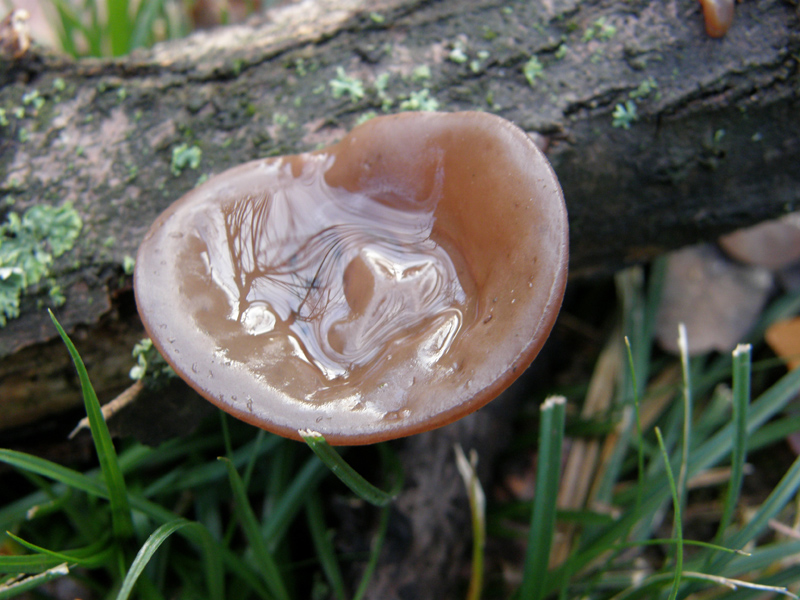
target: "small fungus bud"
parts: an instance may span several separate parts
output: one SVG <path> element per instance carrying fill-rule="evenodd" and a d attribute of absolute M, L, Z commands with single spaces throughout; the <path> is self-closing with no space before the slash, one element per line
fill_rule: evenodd
<path fill-rule="evenodd" d="M 706 31 L 708 36 L 716 38 L 722 37 L 726 34 L 732 23 L 734 15 L 734 0 L 700 0 L 703 11 Z"/>

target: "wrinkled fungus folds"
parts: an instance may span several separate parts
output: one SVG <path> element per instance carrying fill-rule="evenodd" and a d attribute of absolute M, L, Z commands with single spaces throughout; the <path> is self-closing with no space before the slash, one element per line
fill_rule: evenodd
<path fill-rule="evenodd" d="M 279 161 L 261 164 L 259 171 L 265 187 L 259 195 L 217 197 L 199 207 L 191 222 L 196 230 L 206 274 L 225 295 L 229 306 L 225 318 L 240 325 L 247 335 L 290 338 L 299 359 L 318 368 L 321 385 L 349 379 L 418 328 L 430 351 L 418 353 L 421 363 L 432 363 L 447 350 L 460 326 L 468 302 L 450 255 L 432 239 L 433 210 L 442 185 L 431 190 L 434 202 L 424 201 L 425 210 L 410 210 L 380 203 L 363 194 L 329 187 L 323 177 L 334 159 L 325 153 L 309 156 L 296 177 L 290 163 Z M 210 332 L 219 325 L 212 315 L 195 314 L 193 318 Z M 201 294 L 208 281 L 201 279 L 197 288 L 186 288 L 186 295 Z M 189 262 L 198 256 L 194 251 L 185 254 L 183 260 Z"/>
<path fill-rule="evenodd" d="M 567 253 L 566 215 L 560 189 L 545 159 L 523 132 L 498 117 L 474 113 L 400 115 L 375 119 L 353 130 L 342 142 L 318 152 L 251 162 L 223 173 L 181 198 L 159 217 L 140 248 L 135 279 L 137 302 L 145 325 L 167 361 L 204 396 L 235 416 L 295 439 L 300 428 L 317 430 L 333 443 L 368 443 L 438 427 L 477 409 L 506 387 L 535 356 L 552 326 L 564 289 Z"/>

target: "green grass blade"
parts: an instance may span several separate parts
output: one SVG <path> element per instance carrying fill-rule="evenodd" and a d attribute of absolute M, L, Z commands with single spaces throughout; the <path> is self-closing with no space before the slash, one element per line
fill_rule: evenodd
<path fill-rule="evenodd" d="M 128 53 L 131 48 L 130 41 L 132 30 L 132 25 L 129 13 L 129 4 L 128 0 L 106 0 L 107 22 L 107 30 L 111 45 L 111 52 L 113 56 L 121 56 Z"/>
<path fill-rule="evenodd" d="M 382 547 L 387 533 L 390 511 L 390 506 L 388 505 L 382 509 L 378 529 L 372 543 L 370 558 L 364 571 L 359 585 L 353 597 L 353 600 L 362 600 L 366 593 L 370 582 L 378 563 Z"/>
<path fill-rule="evenodd" d="M 150 0 L 140 3 L 133 25 L 133 29 L 129 43 L 129 51 L 146 46 L 150 40 L 154 28 L 154 24 L 161 14 L 164 3 L 164 0 Z"/>
<path fill-rule="evenodd" d="M 75 33 L 78 32 L 88 37 L 86 28 L 80 20 L 74 13 L 71 5 L 64 0 L 51 0 L 51 4 L 55 8 L 57 17 L 54 28 L 57 32 L 61 44 L 64 51 L 68 54 L 74 57 L 78 57 L 78 50 L 75 44 Z"/>
<path fill-rule="evenodd" d="M 162 479 L 154 482 L 146 488 L 144 495 L 151 496 L 160 492 L 173 492 L 208 485 L 227 478 L 227 470 L 222 463 L 216 461 L 202 464 L 188 468 L 177 476 L 173 476 L 169 473 Z M 272 451 L 283 438 L 272 436 L 260 443 L 258 438 L 236 450 L 233 454 L 232 461 L 237 468 L 248 465 L 253 461 Z"/>
<path fill-rule="evenodd" d="M 69 574 L 69 569 L 65 563 L 60 565 L 54 566 L 43 572 L 8 584 L 0 584 L 0 600 L 3 600 L 17 596 L 27 591 L 32 590 L 48 582 Z"/>
<path fill-rule="evenodd" d="M 764 424 L 784 408 L 796 395 L 800 389 L 800 369 L 795 369 L 785 375 L 757 398 L 751 405 L 747 417 L 747 435 L 751 436 Z M 732 441 L 734 437 L 733 424 L 728 424 L 720 430 L 706 442 L 700 444 L 693 450 L 689 464 L 689 477 L 695 475 L 718 463 L 732 450 Z"/>
<path fill-rule="evenodd" d="M 188 522 L 178 520 L 160 526 L 150 535 L 138 552 L 125 577 L 119 592 L 116 597 L 116 600 L 127 600 L 131 593 L 139 577 L 152 557 L 163 542 L 167 540 L 170 535 L 182 527 L 186 526 Z"/>
<path fill-rule="evenodd" d="M 231 462 L 225 458 L 220 458 L 228 469 L 229 478 L 235 501 L 235 511 L 244 533 L 261 568 L 261 574 L 266 585 L 279 600 L 288 600 L 289 596 L 279 570 L 269 550 L 249 501 L 241 478 Z"/>
<path fill-rule="evenodd" d="M 637 380 L 635 364 L 630 342 L 627 336 L 624 339 L 629 363 L 630 375 L 632 382 L 633 396 L 635 416 L 637 459 L 637 473 L 636 496 L 634 508 L 634 513 L 638 514 L 640 509 L 641 504 L 644 474 L 644 458 L 643 435 L 641 422 L 640 399 L 640 388 Z"/>
<path fill-rule="evenodd" d="M 194 529 L 201 538 L 206 538 L 209 534 L 201 525 L 182 519 L 178 519 L 162 525 L 152 533 L 137 554 L 124 580 L 116 600 L 126 600 L 130 596 L 137 581 L 147 564 L 161 545 L 174 533 L 180 530 L 190 528 Z M 208 585 L 209 597 L 218 600 L 223 599 L 223 582 L 221 562 L 210 544 L 203 543 L 206 560 L 206 574 Z"/>
<path fill-rule="evenodd" d="M 693 410 L 692 387 L 689 364 L 689 351 L 687 333 L 685 325 L 680 322 L 679 329 L 678 345 L 680 350 L 681 365 L 683 380 L 683 430 L 681 438 L 681 461 L 677 484 L 677 495 L 682 503 L 686 501 L 686 494 L 688 475 L 688 464 L 691 445 Z M 663 439 L 658 443 L 663 446 Z M 676 509 L 676 524 L 678 514 Z M 662 455 L 666 450 L 662 448 Z M 669 469 L 667 464 L 665 468 Z"/>
<path fill-rule="evenodd" d="M 672 471 L 668 454 L 659 428 L 655 427 L 655 432 L 662 455 L 672 497 L 674 509 L 674 533 L 676 541 L 675 547 L 676 551 L 672 588 L 669 596 L 669 600 L 676 600 L 679 589 L 683 570 L 683 541 L 681 507 L 681 499 L 679 495 L 679 490 L 676 484 Z"/>
<path fill-rule="evenodd" d="M 89 24 L 87 28 L 86 38 L 89 45 L 89 55 L 98 57 L 107 55 L 108 51 L 104 46 L 104 31 L 108 30 L 101 24 L 98 3 L 102 0 L 85 0 L 83 5 L 85 10 L 89 15 Z M 112 2 L 115 0 L 107 0 Z"/>
<path fill-rule="evenodd" d="M 40 573 L 46 570 L 67 562 L 45 554 L 36 554 L 32 555 L 0 555 L 0 574 L 33 574 Z"/>
<path fill-rule="evenodd" d="M 21 452 L 7 449 L 0 449 L 0 460 L 19 469 L 27 470 L 62 483 L 68 486 L 102 498 L 108 498 L 108 490 L 104 484 L 90 477 L 47 460 Z"/>
<path fill-rule="evenodd" d="M 477 474 L 477 468 L 478 454 L 473 448 L 470 453 L 470 460 L 466 457 L 460 444 L 456 444 L 455 449 L 457 468 L 462 478 L 468 495 L 471 517 L 473 540 L 472 565 L 470 582 L 466 596 L 467 600 L 480 600 L 483 588 L 484 570 L 484 556 L 486 540 L 486 504 L 485 495 Z"/>
<path fill-rule="evenodd" d="M 313 543 L 324 573 L 328 582 L 331 587 L 333 595 L 337 600 L 346 600 L 347 596 L 343 577 L 335 551 L 327 530 L 324 518 L 322 504 L 318 493 L 313 493 L 306 502 L 306 509 L 307 519 Z"/>
<path fill-rule="evenodd" d="M 108 489 L 111 506 L 111 519 L 115 535 L 119 538 L 127 538 L 133 534 L 133 524 L 131 520 L 131 509 L 125 484 L 111 437 L 93 387 L 77 349 L 52 312 L 48 310 L 51 319 L 68 350 L 77 370 L 83 393 L 83 399 L 92 432 L 92 437 L 102 473 Z"/>
<path fill-rule="evenodd" d="M 58 552 L 52 551 L 31 543 L 17 536 L 10 532 L 6 534 L 12 539 L 29 550 L 49 557 L 54 560 L 54 564 L 66 563 L 73 564 L 88 568 L 95 568 L 107 563 L 115 551 L 115 547 L 109 544 L 107 539 L 101 540 L 84 548 L 68 552 Z M 2 571 L 2 564 L 0 561 L 0 571 Z"/>
<path fill-rule="evenodd" d="M 272 600 L 273 597 L 261 582 L 260 575 L 253 570 L 239 557 L 226 547 L 217 542 L 201 524 L 196 523 L 196 527 L 189 527 L 181 531 L 182 535 L 204 549 L 208 556 L 218 556 L 230 571 L 245 582 L 262 598 Z M 179 518 L 176 514 L 156 503 L 137 495 L 131 495 L 131 503 L 134 509 L 139 511 L 157 521 L 167 523 Z M 209 589 L 214 590 L 222 590 L 222 573 L 215 563 L 208 561 L 214 568 L 211 574 L 206 574 L 210 579 Z"/>
<path fill-rule="evenodd" d="M 305 499 L 316 487 L 326 474 L 325 466 L 313 455 L 297 473 L 289 486 L 275 504 L 269 514 L 269 518 L 262 528 L 262 534 L 267 543 L 269 548 L 275 548 L 282 538 L 291 522 L 302 507 Z"/>
<path fill-rule="evenodd" d="M 321 434 L 310 431 L 300 431 L 299 433 L 310 448 L 331 471 L 337 477 L 352 491 L 362 499 L 376 506 L 385 506 L 393 500 L 399 491 L 400 486 L 396 480 L 393 487 L 387 492 L 383 491 L 367 481 L 346 462 L 334 448 L 330 446 Z"/>
<path fill-rule="evenodd" d="M 565 413 L 566 401 L 564 397 L 551 397 L 542 404 L 541 411 L 539 453 L 535 486 L 536 491 L 533 503 L 527 547 L 524 566 L 524 574 L 519 596 L 524 600 L 538 600 L 545 596 L 550 551 L 555 528 L 556 505 L 561 465 L 561 456 L 565 422 Z"/>
<path fill-rule="evenodd" d="M 733 416 L 734 434 L 731 464 L 731 474 L 723 508 L 723 512 L 716 538 L 719 543 L 732 520 L 733 516 L 740 494 L 747 451 L 747 413 L 750 400 L 751 366 L 751 358 L 752 350 L 750 345 L 739 345 L 733 352 Z"/>
<path fill-rule="evenodd" d="M 741 548 L 761 534 L 767 528 L 769 521 L 777 516 L 795 496 L 800 488 L 800 457 L 795 461 L 776 487 L 772 491 L 759 509 L 739 532 L 725 539 L 726 545 L 733 548 Z M 708 570 L 714 574 L 719 573 L 723 566 L 731 560 L 731 556 L 721 556 L 711 564 Z"/>
<path fill-rule="evenodd" d="M 41 491 L 37 491 L 10 503 L 0 508 L 0 533 L 13 528 L 14 524 L 26 519 L 30 510 L 37 510 L 44 505 L 48 505 L 52 502 L 48 495 Z M 0 462 L 5 462 L 2 455 L 5 450 L 0 449 Z"/>
<path fill-rule="evenodd" d="M 719 574 L 725 576 L 733 576 L 738 574 L 758 571 L 772 568 L 778 562 L 784 560 L 788 557 L 800 554 L 800 540 L 794 540 L 763 545 L 755 548 L 746 556 L 735 556 Z"/>
<path fill-rule="evenodd" d="M 27 469 L 60 482 L 70 487 L 107 500 L 109 495 L 104 483 L 93 478 L 43 459 L 12 450 L 0 449 L 0 460 L 22 469 Z M 198 545 L 206 548 L 206 552 L 211 556 L 219 556 L 229 570 L 244 581 L 262 598 L 271 598 L 255 572 L 229 549 L 215 542 L 210 534 L 200 535 L 193 526 L 185 530 L 185 536 Z M 160 505 L 137 494 L 131 494 L 129 498 L 133 509 L 161 523 L 167 523 L 179 518 L 176 514 Z M 8 557 L 12 566 L 28 564 L 38 572 L 52 565 L 52 559 L 41 557 Z M 207 577 L 213 578 L 210 590 L 222 589 L 222 575 L 220 569 L 210 568 Z M 46 500 L 44 494 L 37 492 L 31 501 L 35 506 L 37 499 Z M 32 562 L 36 560 L 41 561 L 37 565 Z M 211 595 L 218 598 L 221 593 Z M 205 529 L 197 523 L 198 528 Z"/>

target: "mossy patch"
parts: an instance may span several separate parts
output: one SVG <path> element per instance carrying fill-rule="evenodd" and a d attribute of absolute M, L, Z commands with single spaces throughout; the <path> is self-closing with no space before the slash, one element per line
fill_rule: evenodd
<path fill-rule="evenodd" d="M 57 208 L 46 205 L 34 205 L 21 216 L 14 212 L 9 213 L 5 222 L 0 225 L 0 327 L 5 326 L 8 319 L 19 317 L 20 297 L 24 291 L 50 275 L 53 261 L 72 248 L 80 233 L 82 226 L 81 218 L 69 203 Z M 50 298 L 57 304 L 63 303 L 64 298 L 57 286 L 53 282 L 49 287 Z"/>

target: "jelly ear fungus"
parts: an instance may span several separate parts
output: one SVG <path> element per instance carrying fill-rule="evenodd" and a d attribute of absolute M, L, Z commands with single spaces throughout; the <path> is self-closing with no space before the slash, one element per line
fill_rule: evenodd
<path fill-rule="evenodd" d="M 352 130 L 341 142 L 316 152 L 249 162 L 218 175 L 172 204 L 154 223 L 138 252 L 134 286 L 140 315 L 155 344 L 177 373 L 208 400 L 239 418 L 284 436 L 300 440 L 299 429 L 320 432 L 331 444 L 365 444 L 413 434 L 445 425 L 482 407 L 516 379 L 540 351 L 556 319 L 566 283 L 568 255 L 567 217 L 561 190 L 549 163 L 524 132 L 502 118 L 482 113 L 411 113 L 375 118 Z"/>

